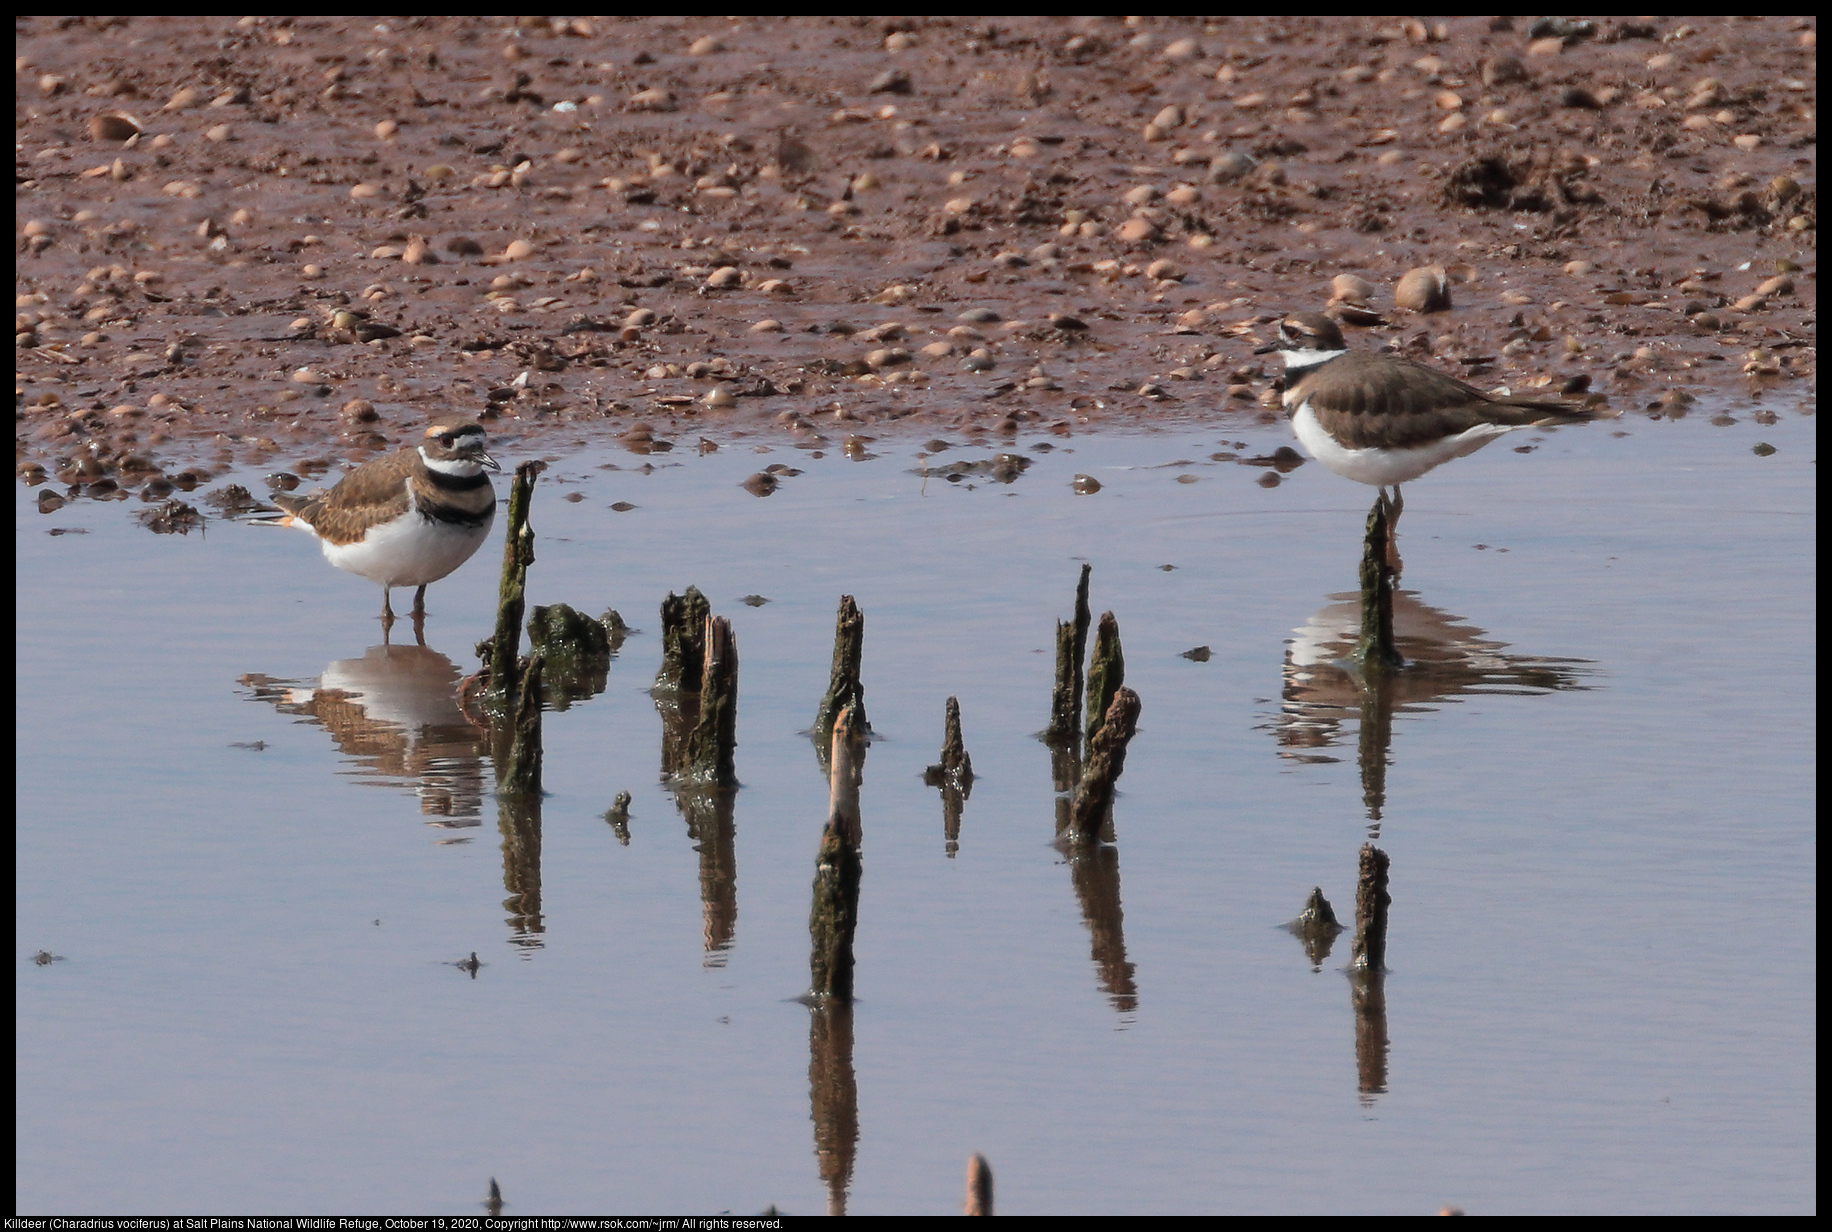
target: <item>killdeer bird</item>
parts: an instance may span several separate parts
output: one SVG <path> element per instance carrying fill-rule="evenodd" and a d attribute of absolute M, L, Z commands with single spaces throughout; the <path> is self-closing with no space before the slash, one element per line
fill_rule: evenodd
<path fill-rule="evenodd" d="M 487 470 L 501 470 L 486 450 L 486 431 L 474 421 L 429 426 L 421 444 L 366 463 L 343 477 L 329 492 L 305 496 L 278 494 L 272 499 L 284 512 L 274 523 L 302 528 L 320 540 L 325 558 L 334 565 L 384 586 L 384 628 L 394 621 L 389 595 L 393 586 L 417 586 L 413 611 L 416 626 L 423 618 L 425 586 L 449 575 L 469 559 L 488 536 L 497 503 Z"/>
<path fill-rule="evenodd" d="M 1338 475 L 1383 489 L 1393 488 L 1392 517 L 1401 509 L 1399 486 L 1450 460 L 1471 454 L 1500 436 L 1522 428 L 1589 421 L 1597 412 L 1568 404 L 1489 395 L 1442 372 L 1401 358 L 1348 350 L 1336 322 L 1322 313 L 1293 313 L 1278 323 L 1278 342 L 1256 349 L 1255 354 L 1278 353 L 1287 365 L 1283 401 L 1299 441 L 1316 460 Z"/>

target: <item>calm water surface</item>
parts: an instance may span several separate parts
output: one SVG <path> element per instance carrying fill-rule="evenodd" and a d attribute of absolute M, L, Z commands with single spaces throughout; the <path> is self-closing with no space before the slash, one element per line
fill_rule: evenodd
<path fill-rule="evenodd" d="M 556 452 L 535 499 L 531 602 L 619 609 L 634 627 L 601 694 L 548 717 L 541 827 L 503 825 L 487 755 L 450 700 L 489 625 L 500 541 L 431 592 L 426 649 L 381 650 L 375 587 L 327 567 L 306 537 L 213 520 L 202 535 L 152 536 L 119 505 L 17 506 L 17 1209 L 37 1213 L 475 1213 L 493 1175 L 515 1214 L 736 1211 L 949 1213 L 970 1151 L 993 1161 L 1001 1213 L 1376 1212 L 1807 1212 L 1815 1209 L 1815 420 L 1770 398 L 1780 423 L 1625 420 L 1548 436 L 1526 457 L 1499 445 L 1408 486 L 1402 631 L 1435 666 L 1377 723 L 1333 662 L 1369 491 L 1306 464 L 1273 489 L 1213 452 L 1270 453 L 1280 429 L 1230 427 L 1018 440 L 1036 461 L 1016 482 L 924 480 L 912 441 L 863 461 L 728 438 L 717 453 Z M 865 697 L 877 736 L 864 770 L 865 883 L 851 1024 L 810 1020 L 806 912 L 827 789 L 806 734 L 825 683 L 839 595 L 866 612 Z M 1068 616 L 1080 561 L 1093 563 L 1093 611 L 1115 611 L 1144 716 L 1122 779 L 1111 850 L 1075 866 L 1053 845 L 1055 804 L 1044 745 L 1056 618 Z M 734 624 L 741 656 L 738 774 L 730 824 L 685 818 L 658 775 L 657 602 L 692 583 Z M 1346 935 L 1316 964 L 1282 928 L 1315 884 L 1348 917 L 1359 845 L 1373 832 L 1393 863 L 1384 1041 L 1352 1006 Z M 922 784 L 955 694 L 978 779 L 950 841 L 939 792 Z M 737 485 L 773 461 L 803 470 L 761 501 Z M 626 844 L 604 815 L 617 791 L 632 793 Z"/>

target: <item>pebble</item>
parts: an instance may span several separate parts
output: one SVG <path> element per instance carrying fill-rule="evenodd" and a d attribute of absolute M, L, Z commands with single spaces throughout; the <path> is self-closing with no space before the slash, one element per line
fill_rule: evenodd
<path fill-rule="evenodd" d="M 1352 274 L 1341 274 L 1334 277 L 1331 284 L 1333 298 L 1365 305 L 1371 303 L 1375 294 L 1375 287 L 1363 278 Z"/>
<path fill-rule="evenodd" d="M 1142 244 L 1158 239 L 1161 234 L 1159 227 L 1148 219 L 1140 216 L 1134 216 L 1119 226 L 1114 233 L 1121 242 L 1129 244 Z"/>
<path fill-rule="evenodd" d="M 1423 314 L 1447 311 L 1452 307 L 1448 276 L 1444 268 L 1439 265 L 1412 269 L 1400 279 L 1395 289 L 1395 302 L 1398 307 Z"/>
<path fill-rule="evenodd" d="M 1257 164 L 1250 156 L 1237 152 L 1229 151 L 1215 157 L 1210 163 L 1209 180 L 1216 183 L 1231 183 L 1244 177 L 1253 171 Z"/>
<path fill-rule="evenodd" d="M 679 107 L 673 92 L 660 88 L 650 88 L 631 95 L 628 103 L 630 110 L 641 112 L 673 112 Z"/>
<path fill-rule="evenodd" d="M 88 127 L 91 139 L 99 141 L 124 142 L 138 136 L 142 131 L 140 125 L 129 116 L 116 113 L 94 116 L 89 122 Z"/>
<path fill-rule="evenodd" d="M 742 272 L 735 267 L 727 265 L 714 270 L 705 280 L 705 286 L 714 289 L 727 289 L 739 287 L 743 280 Z"/>
<path fill-rule="evenodd" d="M 1180 282 L 1187 276 L 1186 271 L 1178 264 L 1167 259 L 1159 259 L 1151 263 L 1146 270 L 1147 276 L 1155 280 Z"/>

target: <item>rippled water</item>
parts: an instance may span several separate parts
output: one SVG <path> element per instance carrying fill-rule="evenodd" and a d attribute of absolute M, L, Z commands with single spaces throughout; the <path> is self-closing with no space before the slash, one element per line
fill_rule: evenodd
<path fill-rule="evenodd" d="M 1636 419 L 1549 435 L 1525 458 L 1497 446 L 1408 487 L 1400 635 L 1420 669 L 1385 706 L 1369 706 L 1339 662 L 1368 491 L 1305 465 L 1271 488 L 1234 460 L 1284 444 L 1276 429 L 1200 428 L 1018 441 L 1034 463 L 1011 483 L 934 471 L 1002 448 L 961 446 L 924 461 L 915 442 L 876 441 L 866 461 L 731 438 L 715 453 L 557 452 L 536 496 L 531 602 L 619 609 L 633 626 L 601 693 L 549 715 L 539 824 L 499 811 L 488 750 L 453 699 L 490 624 L 498 547 L 431 591 L 426 648 L 380 645 L 375 588 L 329 569 L 306 538 L 223 521 L 185 537 L 148 535 L 114 505 L 18 506 L 18 1209 L 33 1212 L 476 1212 L 492 1175 L 517 1213 L 957 1210 L 968 1153 L 992 1160 L 1001 1212 L 1399 1211 L 1802 1212 L 1815 1208 L 1814 419 L 1791 410 L 1769 426 L 1738 424 Z M 842 593 L 866 613 L 865 695 L 876 736 L 863 773 L 864 872 L 855 1010 L 821 1017 L 793 999 L 807 987 L 809 882 L 828 793 L 809 740 Z M 1080 561 L 1093 564 L 1093 611 L 1114 611 L 1144 715 L 1121 781 L 1111 848 L 1072 862 L 1056 845 L 1046 723 L 1056 619 L 1069 615 Z M 728 809 L 681 810 L 658 777 L 657 602 L 692 583 L 734 624 L 741 657 L 737 792 Z M 1392 859 L 1392 922 L 1382 1016 L 1353 1003 L 1346 935 L 1317 962 L 1283 929 L 1315 884 L 1349 917 L 1358 848 L 1371 834 Z M 978 778 L 950 839 L 941 794 L 921 781 L 955 694 Z M 770 462 L 802 470 L 761 501 L 738 484 Z"/>

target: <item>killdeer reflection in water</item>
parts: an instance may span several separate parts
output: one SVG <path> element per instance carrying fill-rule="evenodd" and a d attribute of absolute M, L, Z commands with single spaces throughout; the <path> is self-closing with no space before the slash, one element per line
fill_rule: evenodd
<path fill-rule="evenodd" d="M 1380 488 L 1383 501 L 1390 486 L 1389 523 L 1396 521 L 1403 506 L 1399 486 L 1446 462 L 1472 453 L 1499 437 L 1517 429 L 1582 422 L 1597 418 L 1598 411 L 1568 404 L 1487 394 L 1449 375 L 1402 358 L 1348 350 L 1337 322 L 1321 313 L 1291 313 L 1278 324 L 1278 341 L 1257 349 L 1254 354 L 1278 353 L 1287 365 L 1283 401 L 1299 441 L 1316 460 L 1338 475 Z"/>
<path fill-rule="evenodd" d="M 384 586 L 383 620 L 385 631 L 395 620 L 388 594 L 396 586 L 417 586 L 413 610 L 416 630 L 423 620 L 425 587 L 453 573 L 474 554 L 488 536 L 497 503 L 487 470 L 501 470 L 487 451 L 487 436 L 480 424 L 466 421 L 430 426 L 421 443 L 362 465 L 343 477 L 330 491 L 306 496 L 277 494 L 272 498 L 284 513 L 273 522 L 302 528 L 320 540 L 325 558 L 334 565 Z"/>

